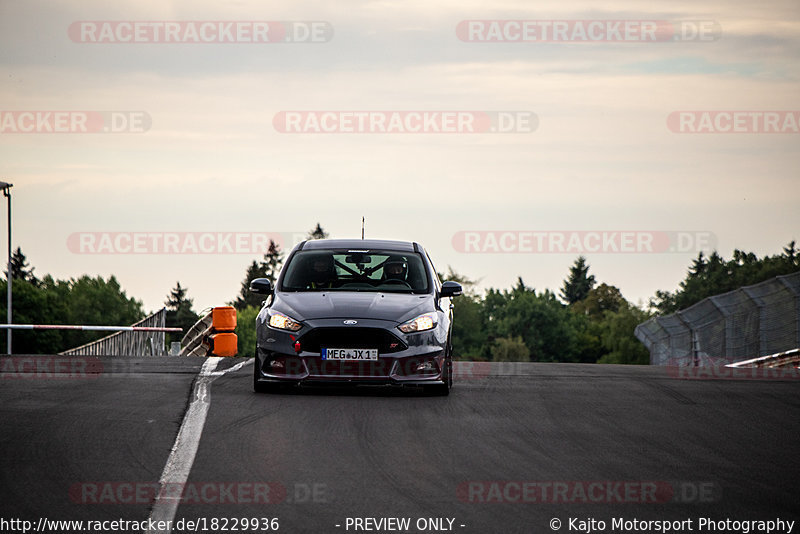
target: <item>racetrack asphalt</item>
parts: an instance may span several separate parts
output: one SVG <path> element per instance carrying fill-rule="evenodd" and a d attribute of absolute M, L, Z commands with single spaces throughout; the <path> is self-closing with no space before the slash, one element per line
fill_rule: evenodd
<path fill-rule="evenodd" d="M 509 364 L 457 364 L 457 382 L 449 397 L 428 397 L 415 390 L 332 388 L 269 394 L 252 393 L 252 365 L 215 377 L 203 391 L 211 405 L 174 520 L 218 521 L 216 531 L 227 525 L 229 531 L 265 532 L 264 524 L 244 530 L 240 519 L 277 519 L 278 533 L 396 532 L 541 533 L 587 531 L 590 519 L 606 522 L 602 531 L 611 532 L 613 519 L 685 521 L 683 531 L 700 532 L 700 520 L 800 520 L 800 380 L 778 376 L 751 378 L 720 371 L 702 374 L 700 379 L 661 367 L 541 363 Z M 64 356 L 0 357 L 0 519 L 146 520 L 153 509 L 153 496 L 194 393 L 193 388 L 205 358 L 84 357 L 80 366 L 71 368 L 48 363 Z M 223 371 L 244 359 L 220 359 L 217 370 Z"/>

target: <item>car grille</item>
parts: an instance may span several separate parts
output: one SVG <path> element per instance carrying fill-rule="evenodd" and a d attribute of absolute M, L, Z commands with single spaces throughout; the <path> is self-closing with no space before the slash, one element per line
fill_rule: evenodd
<path fill-rule="evenodd" d="M 298 339 L 304 351 L 319 352 L 321 348 L 369 348 L 378 349 L 379 354 L 388 354 L 406 350 L 407 346 L 402 340 L 386 330 L 378 328 L 359 328 L 323 327 L 314 329 Z"/>
<path fill-rule="evenodd" d="M 391 359 L 380 359 L 376 361 L 334 361 L 322 360 L 316 357 L 306 357 L 305 360 L 310 376 L 344 376 L 367 377 L 386 377 L 390 375 L 393 362 Z"/>

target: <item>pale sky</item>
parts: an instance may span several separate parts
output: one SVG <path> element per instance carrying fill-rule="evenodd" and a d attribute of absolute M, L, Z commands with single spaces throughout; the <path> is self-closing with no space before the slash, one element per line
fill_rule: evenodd
<path fill-rule="evenodd" d="M 232 2 L 147 0 L 103 2 L 1 0 L 0 5 L 0 180 L 13 183 L 13 247 L 21 246 L 39 276 L 116 275 L 128 295 L 143 300 L 147 311 L 158 309 L 177 280 L 187 287 L 198 311 L 234 299 L 249 263 L 259 254 L 231 252 L 223 246 L 209 254 L 82 252 L 68 244 L 82 235 L 261 234 L 303 235 L 318 222 L 334 237 L 359 237 L 362 214 L 366 217 L 367 237 L 417 240 L 428 249 L 440 272 L 450 267 L 487 287 L 510 288 L 520 275 L 530 287 L 558 291 L 578 253 L 512 248 L 510 252 L 464 253 L 453 240 L 464 232 L 560 235 L 557 239 L 617 232 L 662 236 L 686 232 L 714 245 L 728 259 L 735 247 L 761 255 L 778 253 L 789 240 L 800 238 L 800 135 L 791 129 L 800 114 L 800 4 L 795 0 L 755 3 L 742 1 L 487 2 L 467 1 Z M 84 43 L 68 32 L 79 22 L 317 21 L 330 32 L 321 43 Z M 514 133 L 284 133 L 273 122 L 282 111 L 391 113 L 401 112 L 526 112 L 538 119 L 534 131 Z M 685 21 L 717 28 L 719 35 L 707 40 L 615 42 L 593 41 L 464 42 L 455 31 L 460 22 L 469 21 Z M 699 250 L 615 253 L 602 246 L 583 252 L 597 281 L 618 286 L 628 300 L 644 302 L 658 290 L 674 290 Z M 14 133 L 22 112 L 132 112 L 149 125 L 144 132 L 98 133 Z M 721 111 L 740 119 L 742 132 L 682 133 L 667 126 L 670 113 L 692 111 L 699 120 Z M 747 121 L 762 111 L 781 112 L 781 133 L 755 131 Z M 5 203 L 0 215 L 5 248 Z"/>

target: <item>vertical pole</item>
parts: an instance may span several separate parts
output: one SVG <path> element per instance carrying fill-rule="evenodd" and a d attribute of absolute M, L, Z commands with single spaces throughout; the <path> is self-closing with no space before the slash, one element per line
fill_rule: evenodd
<path fill-rule="evenodd" d="M 11 205 L 10 184 L 9 187 L 4 190 L 4 194 L 8 199 L 8 245 L 7 278 L 7 324 L 12 324 L 12 287 L 11 254 Z M 8 355 L 12 355 L 12 329 L 7 329 L 7 351 Z"/>

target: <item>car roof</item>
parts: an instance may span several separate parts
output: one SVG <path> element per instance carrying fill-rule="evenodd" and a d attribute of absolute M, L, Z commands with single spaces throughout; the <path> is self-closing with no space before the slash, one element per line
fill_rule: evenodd
<path fill-rule="evenodd" d="M 309 240 L 302 243 L 297 247 L 303 250 L 336 249 L 371 250 L 377 249 L 402 252 L 413 252 L 421 250 L 420 246 L 413 242 L 390 240 L 366 239 L 322 239 L 320 240 Z"/>

